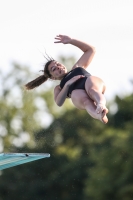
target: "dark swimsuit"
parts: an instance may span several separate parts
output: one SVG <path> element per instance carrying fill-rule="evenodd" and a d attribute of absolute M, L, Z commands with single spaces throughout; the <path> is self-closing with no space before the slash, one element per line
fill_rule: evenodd
<path fill-rule="evenodd" d="M 63 88 L 66 82 L 75 76 L 80 75 L 84 75 L 85 77 L 79 79 L 71 85 L 70 84 L 69 89 L 67 95 L 69 97 L 70 97 L 69 95 L 71 94 L 73 90 L 77 89 L 81 89 L 85 90 L 85 84 L 86 80 L 90 75 L 91 77 L 91 74 L 87 72 L 84 68 L 80 67 L 76 67 L 78 68 L 75 68 L 66 74 L 61 81 L 60 84 L 61 89 Z"/>

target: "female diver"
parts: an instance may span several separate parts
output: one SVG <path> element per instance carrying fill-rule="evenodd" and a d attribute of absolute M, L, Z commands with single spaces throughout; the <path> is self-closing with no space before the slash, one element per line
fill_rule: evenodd
<path fill-rule="evenodd" d="M 97 77 L 92 75 L 86 71 L 86 69 L 92 60 L 93 57 L 95 53 L 95 48 L 84 42 L 68 37 L 70 36 L 62 35 L 57 35 L 55 38 L 56 41 L 53 43 L 58 43 L 69 44 L 73 45 L 77 47 L 83 51 L 83 54 L 79 59 L 73 66 L 71 71 L 67 72 L 67 68 L 62 64 L 53 59 L 48 56 L 47 62 L 44 67 L 43 74 L 34 80 L 30 82 L 25 85 L 26 89 L 29 90 L 39 86 L 50 78 L 50 79 L 55 80 L 60 80 L 60 84 L 55 87 L 54 92 L 54 99 L 56 103 L 58 106 L 62 106 L 68 96 L 72 101 L 76 108 L 85 110 L 94 118 L 99 120 L 105 124 L 109 121 L 106 114 L 108 113 L 108 109 L 106 107 L 106 100 L 104 96 L 104 93 L 106 88 L 105 84 L 101 79 Z"/>

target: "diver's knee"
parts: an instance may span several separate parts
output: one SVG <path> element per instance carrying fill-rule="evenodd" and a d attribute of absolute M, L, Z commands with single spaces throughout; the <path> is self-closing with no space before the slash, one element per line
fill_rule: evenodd
<path fill-rule="evenodd" d="M 102 93 L 104 94 L 106 89 L 106 85 L 104 83 L 103 86 Z"/>
<path fill-rule="evenodd" d="M 92 98 L 94 94 L 98 93 L 100 92 L 96 89 L 94 88 L 89 88 L 89 91 L 88 92 L 90 97 Z"/>
<path fill-rule="evenodd" d="M 82 103 L 86 109 L 86 105 L 87 107 L 89 103 L 90 103 L 88 98 L 84 98 L 82 101 Z"/>

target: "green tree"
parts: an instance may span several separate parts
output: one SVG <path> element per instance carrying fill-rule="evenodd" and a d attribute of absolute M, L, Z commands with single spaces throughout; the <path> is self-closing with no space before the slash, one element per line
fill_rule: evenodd
<path fill-rule="evenodd" d="M 132 170 L 133 162 L 133 158 L 132 154 L 133 150 L 133 116 L 132 109 L 133 95 L 129 95 L 122 99 L 117 96 L 116 95 L 115 102 L 117 105 L 118 109 L 115 115 L 112 116 L 111 119 L 112 120 L 110 129 L 109 127 L 103 132 L 101 136 L 96 139 L 97 141 L 90 156 L 92 160 L 95 164 L 92 168 L 88 170 L 88 175 L 89 179 L 86 181 L 86 185 L 85 190 L 86 198 L 104 200 L 104 199 L 113 200 L 111 199 L 118 200 L 132 200 L 133 196 L 133 174 Z"/>
<path fill-rule="evenodd" d="M 15 194 L 19 199 L 51 199 L 51 200 L 58 199 L 68 200 L 72 199 L 79 200 L 84 198 L 84 183 L 87 177 L 88 168 L 93 165 L 90 159 L 91 144 L 93 140 L 94 133 L 92 127 L 96 125 L 98 129 L 104 128 L 98 120 L 97 123 L 83 111 L 80 111 L 74 108 L 73 110 L 69 111 L 69 110 L 61 116 L 53 121 L 53 123 L 47 129 L 43 129 L 35 133 L 36 148 L 28 149 L 28 152 L 47 152 L 51 154 L 50 158 L 19 166 L 3 171 L 3 179 L 7 184 L 8 189 L 8 193 L 3 194 L 3 198 L 6 200 L 10 197 L 15 198 Z M 14 175 L 10 182 L 8 184 L 8 179 L 13 173 Z M 3 188 L 4 182 L 0 184 L 0 188 Z M 22 152 L 27 151 L 27 149 L 21 149 Z M 95 134 L 100 134 L 96 130 Z M 20 181 L 18 183 L 18 177 Z M 13 186 L 9 186 L 13 183 Z M 28 187 L 30 184 L 30 188 Z"/>
<path fill-rule="evenodd" d="M 0 151 L 12 151 L 12 147 L 15 145 L 22 146 L 26 143 L 31 146 L 34 145 L 33 137 L 33 132 L 40 127 L 40 123 L 36 116 L 39 112 L 42 109 L 39 109 L 36 101 L 40 98 L 39 92 L 33 93 L 35 92 L 28 92 L 24 90 L 24 85 L 27 81 L 29 78 L 30 73 L 31 73 L 26 66 L 21 66 L 15 63 L 14 63 L 11 68 L 9 72 L 5 74 L 1 72 L 1 78 L 0 83 L 1 81 L 0 96 L 0 114 L 1 112 L 0 119 L 0 138 L 1 146 Z M 46 109 L 44 106 L 43 111 L 47 113 Z"/>
<path fill-rule="evenodd" d="M 132 154 L 132 143 L 133 139 L 132 132 L 132 123 L 128 120 L 124 128 L 119 127 L 119 129 L 112 126 L 113 122 L 110 122 L 107 126 L 98 121 L 93 119 L 84 111 L 73 108 L 72 110 L 68 110 L 60 116 L 55 118 L 52 123 L 48 128 L 39 130 L 34 133 L 34 141 L 36 141 L 36 145 L 32 148 L 28 148 L 18 149 L 22 152 L 47 152 L 51 154 L 50 158 L 37 161 L 5 170 L 2 171 L 2 178 L 3 182 L 0 183 L 0 193 L 4 200 L 11 198 L 14 199 L 15 195 L 20 199 L 48 199 L 55 200 L 53 199 L 74 200 L 81 199 L 86 200 L 91 199 L 98 200 L 110 199 L 119 200 L 132 199 L 132 186 L 133 182 L 132 175 L 132 167 L 133 163 Z M 123 100 L 123 104 L 125 104 L 128 98 L 126 96 Z M 8 189 L 8 193 L 4 189 L 5 183 Z M 113 121 L 113 115 L 108 117 Z M 9 182 L 9 177 L 12 177 Z M 120 112 L 119 108 L 117 112 Z M 118 114 L 116 113 L 114 117 Z"/>
<path fill-rule="evenodd" d="M 7 130 L 6 135 L 1 136 L 4 141 L 8 151 L 10 146 L 14 152 L 33 152 L 50 153 L 51 157 L 11 168 L 1 171 L 0 192 L 0 200 L 17 199 L 15 198 L 29 200 L 29 199 L 50 200 L 60 199 L 63 200 L 89 200 L 108 200 L 131 200 L 133 195 L 133 175 L 132 171 L 133 161 L 132 157 L 133 127 L 133 122 L 132 105 L 133 98 L 132 94 L 121 99 L 117 95 L 113 103 L 117 105 L 117 110 L 115 114 L 109 114 L 109 122 L 106 126 L 97 120 L 91 118 L 85 111 L 76 109 L 74 108 L 68 98 L 63 108 L 58 108 L 51 97 L 55 82 L 48 82 L 51 86 L 43 90 L 39 88 L 35 91 L 31 92 L 24 92 L 23 89 L 21 98 L 22 104 L 19 105 L 14 99 L 11 103 L 9 100 L 14 96 L 10 87 L 2 93 L 2 97 L 7 97 L 0 101 L 1 108 L 3 113 L 8 109 L 9 114 L 2 114 L 0 119 L 1 125 L 3 122 L 3 129 Z M 22 132 L 27 131 L 31 137 L 31 141 L 28 143 L 18 147 L 11 143 L 10 136 L 17 136 L 21 131 L 15 132 L 11 122 L 17 112 L 19 112 L 21 121 L 20 125 Z M 44 108 L 45 113 L 50 113 L 53 120 L 49 127 L 41 127 L 41 123 L 39 123 L 37 112 Z M 19 85 L 23 85 L 28 79 L 25 74 L 23 79 L 19 72 L 23 70 L 18 69 L 15 74 L 17 74 L 17 78 L 21 77 Z M 6 137 L 9 142 L 7 145 Z M 42 120 L 47 121 L 45 117 Z M 7 85 L 4 83 L 3 88 Z M 35 145 L 27 145 L 31 143 Z M 9 77 L 13 76 L 11 73 Z"/>
<path fill-rule="evenodd" d="M 57 83 L 53 81 L 49 81 L 45 83 L 45 87 L 42 86 L 32 91 L 28 91 L 24 90 L 24 84 L 33 79 L 38 75 L 33 75 L 27 66 L 21 66 L 17 63 L 13 63 L 9 72 L 5 73 L 0 72 L 1 77 L 0 84 L 1 82 L 0 93 L 0 109 L 1 113 L 0 118 L 0 151 L 12 151 L 12 147 L 15 145 L 20 146 L 26 145 L 34 146 L 35 142 L 32 137 L 34 132 L 41 127 L 47 127 L 51 123 L 55 116 L 61 115 L 66 109 L 71 109 L 72 105 L 68 100 L 63 107 L 59 109 L 54 102 L 53 95 L 53 88 Z M 73 65 L 76 60 L 72 57 L 65 59 L 63 56 L 59 58 L 59 61 L 64 63 L 64 64 L 68 63 L 68 65 Z"/>

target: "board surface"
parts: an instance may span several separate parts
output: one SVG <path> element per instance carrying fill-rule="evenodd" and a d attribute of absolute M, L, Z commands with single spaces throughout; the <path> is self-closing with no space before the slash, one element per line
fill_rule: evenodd
<path fill-rule="evenodd" d="M 50 154 L 48 153 L 0 153 L 0 170 L 1 170 L 15 166 L 29 162 L 34 161 L 36 160 L 50 157 Z"/>

